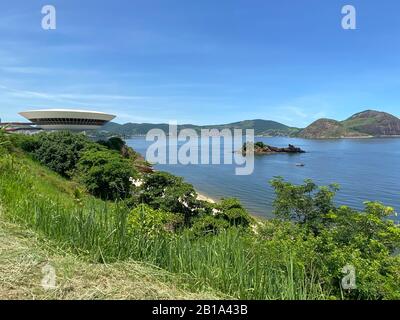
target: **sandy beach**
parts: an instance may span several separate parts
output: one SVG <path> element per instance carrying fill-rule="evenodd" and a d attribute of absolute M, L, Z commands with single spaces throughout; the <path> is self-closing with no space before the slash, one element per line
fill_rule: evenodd
<path fill-rule="evenodd" d="M 204 195 L 205 194 L 202 194 L 197 191 L 196 191 L 198 195 L 197 198 L 199 200 L 206 201 L 212 203 L 216 203 L 216 201 L 209 197 Z"/>

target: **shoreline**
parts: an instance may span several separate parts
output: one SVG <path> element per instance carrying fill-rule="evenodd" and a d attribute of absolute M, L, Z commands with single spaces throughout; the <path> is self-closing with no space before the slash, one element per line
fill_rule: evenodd
<path fill-rule="evenodd" d="M 211 203 L 216 203 L 218 202 L 214 199 L 210 197 L 205 195 L 197 190 L 196 189 L 197 196 L 197 200 L 205 201 Z"/>
<path fill-rule="evenodd" d="M 210 203 L 215 204 L 220 202 L 210 197 L 205 195 L 197 190 L 196 189 L 197 195 L 197 200 L 205 201 Z M 255 219 L 256 223 L 259 223 L 263 221 L 268 219 L 267 217 L 255 214 L 251 212 L 247 211 L 247 208 L 246 210 L 250 216 L 254 219 Z"/>
<path fill-rule="evenodd" d="M 374 136 L 370 135 L 366 136 L 355 136 L 327 137 L 316 137 L 310 138 L 312 137 L 291 136 L 283 136 L 279 135 L 273 136 L 265 135 L 256 135 L 253 137 L 260 138 L 287 138 L 294 139 L 315 140 L 328 140 L 349 139 L 379 139 L 396 138 L 400 138 L 400 135 L 386 135 Z M 131 135 L 127 136 L 124 136 L 122 139 L 127 140 L 135 138 L 142 138 L 147 136 L 145 135 Z"/>

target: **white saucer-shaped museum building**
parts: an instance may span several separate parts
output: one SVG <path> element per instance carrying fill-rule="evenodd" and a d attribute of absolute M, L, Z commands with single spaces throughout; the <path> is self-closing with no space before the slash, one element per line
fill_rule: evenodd
<path fill-rule="evenodd" d="M 36 110 L 20 112 L 19 114 L 27 119 L 38 128 L 46 130 L 81 130 L 79 131 L 97 129 L 115 118 L 115 115 L 108 114 L 100 112 L 81 110 L 55 109 L 50 109 L 46 110 Z"/>

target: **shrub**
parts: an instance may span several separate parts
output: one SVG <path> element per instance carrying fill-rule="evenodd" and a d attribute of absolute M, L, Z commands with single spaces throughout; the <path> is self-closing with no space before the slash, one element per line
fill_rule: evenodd
<path fill-rule="evenodd" d="M 171 235 L 178 227 L 182 223 L 182 218 L 178 215 L 167 212 L 160 210 L 155 210 L 145 204 L 141 204 L 131 211 L 128 217 L 127 221 L 129 232 L 132 233 L 139 232 L 150 237 L 155 237 L 161 235 Z"/>
<path fill-rule="evenodd" d="M 12 144 L 10 140 L 9 136 L 1 127 L 0 129 L 0 153 L 4 153 L 9 152 Z"/>
<path fill-rule="evenodd" d="M 215 235 L 226 229 L 230 226 L 228 222 L 226 220 L 220 219 L 217 218 L 211 215 L 205 215 L 194 219 L 193 225 L 192 228 L 193 235 L 198 236 Z"/>
<path fill-rule="evenodd" d="M 201 203 L 197 198 L 197 194 L 192 185 L 184 182 L 182 178 L 173 175 L 165 172 L 155 172 L 145 176 L 144 179 L 139 196 L 139 202 L 148 204 L 153 208 L 171 212 L 183 214 L 184 218 L 185 224 L 189 224 L 192 217 L 197 216 L 202 208 Z"/>
<path fill-rule="evenodd" d="M 230 226 L 234 226 L 247 227 L 254 221 L 246 210 L 241 204 L 239 200 L 235 198 L 230 198 L 226 199 L 222 199 L 220 203 L 215 206 L 216 208 L 215 213 L 215 217 L 227 221 Z"/>
<path fill-rule="evenodd" d="M 306 180 L 304 185 L 296 186 L 284 181 L 280 178 L 271 182 L 277 194 L 275 205 L 275 214 L 289 223 L 297 224 L 304 241 L 316 243 L 316 247 L 312 251 L 314 255 L 319 257 L 318 269 L 322 278 L 326 290 L 332 291 L 335 295 L 355 299 L 400 299 L 400 258 L 397 251 L 400 247 L 400 226 L 388 218 L 395 213 L 393 209 L 376 202 L 366 202 L 365 211 L 359 212 L 345 206 L 335 207 L 333 203 L 333 196 L 338 187 L 317 187 L 311 180 Z M 355 270 L 357 288 L 348 291 L 340 290 L 340 283 L 344 276 L 342 269 L 347 265 L 351 265 Z M 294 238 L 299 232 L 292 232 L 287 236 Z"/>
<path fill-rule="evenodd" d="M 120 152 L 121 152 L 124 146 L 126 145 L 124 140 L 123 140 L 119 137 L 112 137 L 107 140 L 100 140 L 96 142 L 112 150 L 114 150 Z"/>
<path fill-rule="evenodd" d="M 262 142 L 257 142 L 253 144 L 255 145 L 254 146 L 257 148 L 261 148 L 262 149 L 266 147 L 266 145 Z"/>
<path fill-rule="evenodd" d="M 39 148 L 40 144 L 40 142 L 39 135 L 32 135 L 18 134 L 14 134 L 16 135 L 12 135 L 12 139 L 13 143 L 16 147 L 18 147 L 27 152 L 32 153 Z"/>
<path fill-rule="evenodd" d="M 37 135 L 36 140 L 29 141 L 28 139 L 26 143 L 27 144 L 26 148 L 33 148 L 34 150 L 33 154 L 41 163 L 65 177 L 70 177 L 72 176 L 80 157 L 81 152 L 92 142 L 87 137 L 81 134 L 76 134 L 66 131 L 59 131 L 61 132 L 47 133 L 41 133 Z"/>
<path fill-rule="evenodd" d="M 98 141 L 98 145 L 99 144 L 108 148 L 108 149 L 118 151 L 121 155 L 123 157 L 130 160 L 135 168 L 139 171 L 144 173 L 148 173 L 153 172 L 151 165 L 144 159 L 142 155 L 134 150 L 130 147 L 126 145 L 125 141 L 118 137 L 112 137 L 107 140 L 102 140 Z"/>
<path fill-rule="evenodd" d="M 108 150 L 98 150 L 92 149 L 84 152 L 81 157 L 78 163 L 78 178 L 86 187 L 88 191 L 94 195 L 103 199 L 112 200 L 128 197 L 131 185 L 130 180 L 129 182 L 130 177 L 135 177 L 137 173 L 130 163 L 116 152 L 111 152 Z"/>
<path fill-rule="evenodd" d="M 324 227 L 330 216 L 336 209 L 333 203 L 333 198 L 338 190 L 338 186 L 334 184 L 327 187 L 319 187 L 312 181 L 308 179 L 301 185 L 295 185 L 285 181 L 279 177 L 272 180 L 271 184 L 275 191 L 276 197 L 273 204 L 274 208 L 274 213 L 277 217 L 298 222 L 305 225 L 316 233 L 318 233 L 320 229 Z"/>

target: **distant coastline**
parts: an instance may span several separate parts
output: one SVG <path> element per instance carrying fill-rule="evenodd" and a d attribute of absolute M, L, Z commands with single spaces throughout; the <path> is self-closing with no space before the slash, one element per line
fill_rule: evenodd
<path fill-rule="evenodd" d="M 256 137 L 283 137 L 313 139 L 354 139 L 377 138 L 400 137 L 400 119 L 393 115 L 385 112 L 373 110 L 366 110 L 361 112 L 357 113 L 342 121 L 322 118 L 315 121 L 305 128 L 292 127 L 275 121 L 259 119 L 251 120 L 246 120 L 232 123 L 211 125 L 200 125 L 186 124 L 178 125 L 177 130 L 190 129 L 197 131 L 215 129 L 220 131 L 224 129 L 232 130 L 237 129 L 243 130 L 252 129 Z M 152 129 L 162 129 L 168 136 L 169 128 L 169 124 L 165 123 L 151 124 L 153 123 L 129 123 L 121 124 L 110 122 L 97 131 L 91 132 L 89 134 L 99 138 L 106 138 L 114 135 L 118 135 L 127 139 L 135 137 L 143 137 Z"/>

